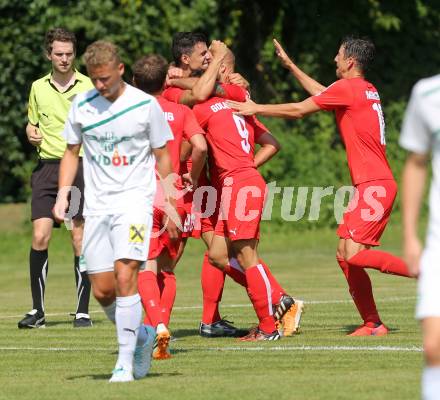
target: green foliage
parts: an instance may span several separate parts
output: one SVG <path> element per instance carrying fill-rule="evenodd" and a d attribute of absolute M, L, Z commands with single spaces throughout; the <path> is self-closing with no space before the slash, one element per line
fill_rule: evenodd
<path fill-rule="evenodd" d="M 39 0 L 0 0 L 0 66 L 2 73 L 0 77 L 0 156 L 3 162 L 0 166 L 0 202 L 24 200 L 28 195 L 29 174 L 36 159 L 34 149 L 26 142 L 25 133 L 27 98 L 32 81 L 46 73 L 50 66 L 43 56 L 42 46 L 45 30 L 55 26 L 64 26 L 77 34 L 79 57 L 92 41 L 103 38 L 112 40 L 120 46 L 127 69 L 126 78 L 130 79 L 130 66 L 136 58 L 148 52 L 158 52 L 170 59 L 171 36 L 178 31 L 200 30 L 229 44 L 237 56 L 237 69 L 251 82 L 252 96 L 256 101 L 270 103 L 300 101 L 308 95 L 280 64 L 274 54 L 272 38 L 277 37 L 300 67 L 325 85 L 335 80 L 333 60 L 340 38 L 351 33 L 371 37 L 377 46 L 377 60 L 368 77 L 380 91 L 387 124 L 387 139 L 389 160 L 395 176 L 399 179 L 405 155 L 397 144 L 403 114 L 410 89 L 417 79 L 437 73 L 440 62 L 440 53 L 436 51 L 440 37 L 440 7 L 434 2 L 418 0 L 381 2 L 377 0 L 328 2 L 324 0 L 276 0 L 269 2 L 258 2 L 247 0 L 170 0 L 166 2 L 154 0 L 79 0 L 75 1 Z M 263 169 L 266 179 L 285 186 L 331 186 L 338 187 L 350 184 L 344 150 L 331 113 L 320 113 L 301 121 L 265 120 L 266 124 L 282 143 L 282 152 Z M 332 198 L 324 198 L 319 222 L 302 222 L 294 226 L 306 227 L 334 224 Z M 80 56 L 77 63 L 82 69 Z"/>

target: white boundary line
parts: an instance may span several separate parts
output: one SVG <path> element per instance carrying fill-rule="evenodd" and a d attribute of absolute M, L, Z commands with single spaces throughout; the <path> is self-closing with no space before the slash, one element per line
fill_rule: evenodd
<path fill-rule="evenodd" d="M 310 346 L 304 345 L 302 346 L 280 346 L 272 347 L 260 346 L 246 347 L 242 346 L 224 347 L 198 347 L 194 346 L 184 347 L 176 347 L 172 346 L 171 350 L 183 351 L 216 352 L 266 352 L 280 351 L 285 352 L 308 351 L 331 352 L 412 352 L 422 352 L 423 348 L 414 346 L 408 347 L 380 346 Z M 55 347 L 8 347 L 0 347 L 0 351 L 32 351 L 63 352 L 114 352 L 116 348 L 91 348 L 93 347 L 83 348 Z"/>
<path fill-rule="evenodd" d="M 305 305 L 325 304 L 351 304 L 353 300 L 349 299 L 347 300 L 316 300 L 304 301 Z M 413 300 L 418 298 L 415 296 L 410 296 L 406 297 L 392 297 L 378 300 L 378 303 L 395 302 Z M 221 304 L 222 309 L 231 308 L 247 308 L 251 307 L 250 303 L 245 304 Z M 193 306 L 174 306 L 173 311 L 181 310 L 202 309 L 202 305 L 197 305 Z M 18 318 L 23 317 L 24 313 L 19 315 L 0 315 L 0 320 L 5 319 L 14 318 Z M 63 313 L 46 313 L 45 316 L 47 317 L 60 316 L 67 316 L 70 314 L 65 312 Z M 103 311 L 98 309 L 89 311 L 89 314 L 103 313 Z"/>

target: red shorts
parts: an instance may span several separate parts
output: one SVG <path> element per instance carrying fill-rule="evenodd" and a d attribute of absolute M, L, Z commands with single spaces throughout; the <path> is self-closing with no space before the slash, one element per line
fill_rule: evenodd
<path fill-rule="evenodd" d="M 180 244 L 182 240 L 182 235 L 176 240 L 170 240 L 166 227 L 163 223 L 163 219 L 165 215 L 164 211 L 158 208 L 154 207 L 153 216 L 153 223 L 150 241 L 149 251 L 148 258 L 149 260 L 157 258 L 165 249 L 167 251 L 171 259 L 175 259 L 177 255 Z M 185 215 L 185 211 L 182 207 L 177 207 L 177 211 L 183 222 Z"/>
<path fill-rule="evenodd" d="M 356 191 L 343 216 L 343 220 L 337 230 L 337 235 L 343 239 L 351 239 L 356 242 L 367 245 L 376 246 L 380 245 L 379 240 L 386 226 L 389 219 L 397 192 L 397 183 L 393 180 L 377 180 L 359 184 L 355 187 Z"/>
<path fill-rule="evenodd" d="M 206 185 L 198 188 L 196 192 L 198 191 L 195 202 L 193 202 L 193 197 L 194 193 L 191 193 L 191 196 L 187 195 L 184 200 L 184 206 L 186 214 L 183 233 L 183 237 L 200 238 L 202 233 L 213 231 L 217 220 L 217 210 L 218 206 L 217 191 L 213 186 Z M 209 196 L 205 193 L 205 188 L 211 192 Z"/>
<path fill-rule="evenodd" d="M 259 173 L 237 182 L 233 181 L 232 186 L 224 185 L 222 189 L 221 203 L 219 209 L 219 214 L 217 222 L 215 226 L 215 234 L 227 237 L 231 240 L 254 239 L 259 239 L 259 228 L 265 201 L 266 183 Z"/>

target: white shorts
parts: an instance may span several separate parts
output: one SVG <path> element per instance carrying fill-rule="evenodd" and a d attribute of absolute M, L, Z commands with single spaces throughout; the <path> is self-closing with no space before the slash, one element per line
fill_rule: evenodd
<path fill-rule="evenodd" d="M 147 211 L 111 215 L 87 216 L 85 220 L 84 233 L 82 251 L 88 274 L 94 274 L 104 272 L 110 272 L 114 270 L 114 261 L 121 259 L 137 260 L 144 262 L 148 259 L 149 246 L 152 224 L 152 213 Z"/>
<path fill-rule="evenodd" d="M 420 267 L 421 268 L 418 285 L 418 301 L 416 311 L 416 315 L 417 319 L 422 319 L 430 317 L 440 317 L 440 247 L 433 248 L 431 247 L 425 249 L 422 255 Z"/>

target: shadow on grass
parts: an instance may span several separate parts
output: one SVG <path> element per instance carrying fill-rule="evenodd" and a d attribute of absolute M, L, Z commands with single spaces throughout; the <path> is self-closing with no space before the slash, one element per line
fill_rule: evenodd
<path fill-rule="evenodd" d="M 66 380 L 71 381 L 75 381 L 79 379 L 82 379 L 87 378 L 99 381 L 106 381 L 106 382 L 110 379 L 111 375 L 112 374 L 82 374 L 84 375 L 80 375 L 68 377 L 67 376 Z M 180 376 L 184 374 L 177 372 L 164 372 L 162 373 L 151 373 L 147 375 L 144 379 L 149 379 L 161 377 L 165 377 Z"/>

